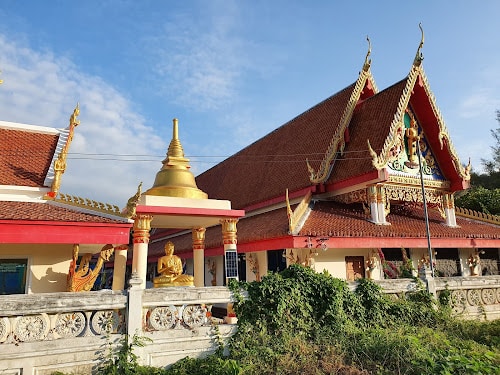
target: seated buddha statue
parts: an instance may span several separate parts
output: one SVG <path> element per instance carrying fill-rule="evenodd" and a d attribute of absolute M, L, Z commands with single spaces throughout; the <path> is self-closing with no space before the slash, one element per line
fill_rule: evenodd
<path fill-rule="evenodd" d="M 190 275 L 183 274 L 183 268 L 181 259 L 178 256 L 174 255 L 174 245 L 172 242 L 168 241 L 165 246 L 165 255 L 158 259 L 158 264 L 157 269 L 160 276 L 154 278 L 153 283 L 154 287 L 183 286 L 194 286 L 194 278 Z"/>

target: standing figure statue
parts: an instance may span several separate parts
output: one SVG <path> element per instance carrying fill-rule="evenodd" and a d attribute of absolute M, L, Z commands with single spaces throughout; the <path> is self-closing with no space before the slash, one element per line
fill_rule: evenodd
<path fill-rule="evenodd" d="M 415 168 L 419 165 L 415 160 L 418 151 L 417 148 L 418 143 L 416 142 L 421 139 L 418 133 L 418 126 L 415 121 L 411 120 L 410 127 L 406 129 L 405 134 L 407 138 L 408 150 L 408 162 L 406 163 L 407 167 L 411 168 Z"/>
<path fill-rule="evenodd" d="M 153 280 L 154 288 L 172 286 L 194 286 L 194 276 L 183 274 L 183 267 L 181 259 L 178 256 L 174 255 L 174 244 L 170 241 L 168 241 L 165 246 L 165 253 L 166 255 L 158 259 L 157 271 L 160 275 Z"/>

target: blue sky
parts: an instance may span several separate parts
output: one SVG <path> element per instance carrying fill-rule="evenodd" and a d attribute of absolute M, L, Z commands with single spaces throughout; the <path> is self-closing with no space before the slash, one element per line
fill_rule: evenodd
<path fill-rule="evenodd" d="M 489 131 L 498 127 L 494 111 L 500 108 L 500 22 L 500 2 L 494 0 L 472 1 L 308 1 L 280 0 L 214 1 L 102 0 L 72 1 L 0 0 L 0 78 L 5 81 L 0 87 L 0 120 L 63 128 L 78 101 L 81 109 L 80 124 L 75 135 L 60 191 L 123 206 L 142 180 L 145 188 L 151 187 L 171 138 L 172 118 L 179 118 L 180 138 L 195 175 L 236 152 L 356 80 L 367 50 L 366 35 L 370 37 L 372 48 L 372 72 L 380 90 L 404 78 L 409 72 L 420 38 L 419 21 L 424 26 L 424 68 L 455 147 L 463 163 L 471 157 L 474 170 L 481 170 L 480 158 L 491 158 L 490 146 L 494 143 Z"/>

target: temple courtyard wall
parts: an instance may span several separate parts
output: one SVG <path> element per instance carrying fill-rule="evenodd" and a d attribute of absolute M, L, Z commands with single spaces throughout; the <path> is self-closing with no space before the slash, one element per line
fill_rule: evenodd
<path fill-rule="evenodd" d="M 220 341 L 226 342 L 237 329 L 233 318 L 215 318 L 216 313 L 224 310 L 234 297 L 226 287 L 185 288 L 181 287 L 150 289 L 140 289 L 140 281 L 132 279 L 130 288 L 122 292 L 108 290 L 77 293 L 53 293 L 0 296 L 0 375 L 44 375 L 59 371 L 70 374 L 96 374 L 98 365 L 122 342 L 126 334 L 144 339 L 145 346 L 133 349 L 141 364 L 155 366 L 167 366 L 187 356 L 196 357 L 215 352 Z M 467 319 L 486 319 L 491 320 L 500 318 L 500 276 L 430 278 L 424 281 L 429 290 L 438 295 L 446 291 L 452 299 L 454 312 Z M 418 285 L 410 279 L 376 281 L 386 293 L 398 298 L 417 289 Z M 348 284 L 353 290 L 357 283 L 353 282 Z"/>

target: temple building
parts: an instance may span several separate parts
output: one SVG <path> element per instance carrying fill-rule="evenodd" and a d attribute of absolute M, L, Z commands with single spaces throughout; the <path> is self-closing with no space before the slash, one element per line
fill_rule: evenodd
<path fill-rule="evenodd" d="M 129 238 L 132 221 L 122 215 L 118 207 L 88 199 L 63 194 L 59 192 L 62 175 L 66 168 L 67 154 L 77 126 L 79 110 L 78 105 L 70 117 L 69 127 L 61 129 L 0 121 L 0 138 L 4 148 L 0 165 L 0 294 L 23 294 L 70 291 L 85 291 L 93 288 L 101 273 L 105 262 L 114 259 L 115 276 L 112 281 L 114 289 L 124 289 L 125 271 Z"/>
<path fill-rule="evenodd" d="M 426 268 L 431 268 L 436 276 L 463 276 L 499 273 L 500 218 L 454 207 L 454 194 L 469 187 L 471 165 L 462 165 L 438 107 L 422 65 L 423 31 L 422 39 L 407 77 L 382 90 L 378 89 L 371 71 L 370 46 L 359 75 L 354 82 L 197 177 L 197 186 L 214 199 L 229 199 L 235 209 L 245 210 L 245 216 L 238 221 L 238 258 L 240 279 L 258 280 L 269 271 L 281 270 L 293 263 L 300 263 L 347 280 L 363 277 L 378 279 L 404 276 L 404 268 L 411 276 Z M 223 242 L 218 233 L 221 228 L 209 227 L 205 235 L 205 285 L 220 285 L 225 279 L 218 274 L 223 268 Z M 166 241 L 172 241 L 180 255 L 189 263 L 193 253 L 190 236 L 182 232 L 155 230 L 150 235 L 149 266 L 153 275 L 156 259 L 161 255 Z"/>

